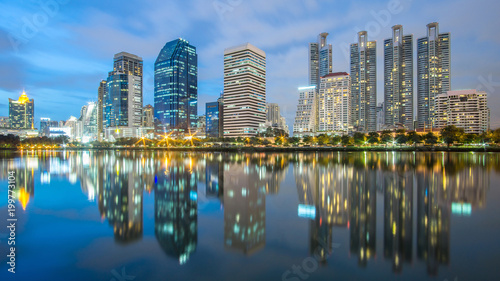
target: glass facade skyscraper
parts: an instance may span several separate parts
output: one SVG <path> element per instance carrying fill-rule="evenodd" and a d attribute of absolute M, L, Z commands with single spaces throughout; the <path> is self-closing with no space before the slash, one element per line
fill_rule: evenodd
<path fill-rule="evenodd" d="M 365 132 L 371 132 L 376 131 L 376 117 L 377 95 L 377 89 L 376 85 L 377 81 L 376 68 L 376 41 L 367 41 L 367 31 L 362 31 L 358 33 L 358 43 L 351 44 L 350 49 L 351 84 L 351 121 L 354 131 Z"/>
<path fill-rule="evenodd" d="M 220 129 L 220 118 L 221 114 L 220 112 L 221 104 L 221 100 L 218 100 L 220 101 L 206 103 L 206 136 L 210 138 L 216 138 L 220 137 L 219 133 Z"/>
<path fill-rule="evenodd" d="M 332 45 L 327 43 L 327 36 L 330 34 L 326 33 L 321 33 L 318 37 L 318 43 L 309 43 L 309 84 L 315 86 L 319 89 L 320 78 L 331 73 L 332 73 Z"/>
<path fill-rule="evenodd" d="M 180 133 L 186 133 L 192 128 L 196 128 L 197 116 L 197 104 L 198 96 L 197 75 L 198 71 L 197 66 L 197 57 L 196 48 L 183 39 L 177 39 L 167 43 L 160 52 L 155 63 L 154 108 L 154 115 L 164 127 L 165 131 L 176 131 Z"/>
<path fill-rule="evenodd" d="M 384 88 L 385 124 L 390 128 L 396 128 L 403 125 L 406 130 L 413 130 L 413 39 L 413 35 L 403 35 L 403 28 L 400 24 L 392 27 L 393 37 L 384 41 Z"/>
<path fill-rule="evenodd" d="M 105 110 L 103 114 L 105 119 L 104 123 L 106 127 L 126 127 L 137 128 L 142 125 L 143 98 L 142 91 L 143 63 L 142 58 L 132 54 L 122 52 L 114 55 L 114 70 L 110 72 L 106 83 L 101 83 L 101 87 L 107 86 L 106 91 L 102 91 Z"/>
<path fill-rule="evenodd" d="M 34 99 L 29 99 L 24 90 L 22 94 L 18 100 L 13 100 L 9 98 L 9 117 L 10 125 L 12 129 L 34 129 Z"/>
<path fill-rule="evenodd" d="M 427 37 L 418 39 L 417 44 L 417 76 L 418 90 L 417 95 L 418 129 L 427 129 L 436 128 L 436 97 L 451 90 L 451 74 L 450 41 L 450 33 L 439 33 L 439 23 L 431 23 L 427 25 Z"/>

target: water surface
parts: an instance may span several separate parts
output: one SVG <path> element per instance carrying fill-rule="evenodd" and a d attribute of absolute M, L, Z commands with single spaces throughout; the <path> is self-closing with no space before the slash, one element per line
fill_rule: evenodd
<path fill-rule="evenodd" d="M 205 280 L 498 280 L 500 252 L 498 215 L 500 211 L 500 154 L 490 153 L 338 152 L 316 153 L 209 153 L 117 151 L 61 152 L 36 152 L 20 153 L 0 152 L 0 216 L 2 224 L 7 224 L 7 179 L 9 171 L 15 171 L 18 201 L 16 236 L 16 275 L 7 272 L 7 229 L 0 227 L 0 280 L 132 280 Z"/>

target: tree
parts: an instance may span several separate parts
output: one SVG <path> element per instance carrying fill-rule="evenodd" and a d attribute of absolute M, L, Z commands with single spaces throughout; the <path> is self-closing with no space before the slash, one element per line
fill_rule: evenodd
<path fill-rule="evenodd" d="M 341 137 L 341 142 L 343 146 L 346 146 L 352 144 L 353 140 L 350 136 L 346 135 L 345 135 Z"/>
<path fill-rule="evenodd" d="M 337 145 L 341 143 L 342 139 L 342 137 L 337 135 L 333 136 L 332 136 L 330 140 L 330 144 L 335 145 Z"/>
<path fill-rule="evenodd" d="M 376 132 L 370 132 L 368 135 L 368 141 L 370 144 L 374 144 L 379 142 L 379 134 Z"/>
<path fill-rule="evenodd" d="M 464 133 L 464 130 L 453 125 L 451 125 L 444 127 L 441 131 L 441 135 L 444 143 L 446 143 L 448 147 L 455 142 L 456 142 L 460 141 Z"/>
<path fill-rule="evenodd" d="M 387 148 L 387 143 L 392 142 L 394 140 L 392 135 L 391 131 L 387 130 L 384 130 L 380 135 L 380 140 L 382 144 L 383 142 L 386 146 Z"/>
<path fill-rule="evenodd" d="M 463 135 L 463 140 L 462 140 L 464 144 L 470 144 L 477 143 L 478 139 L 479 139 L 478 135 L 469 133 L 467 133 Z"/>
<path fill-rule="evenodd" d="M 428 132 L 428 133 L 424 135 L 424 141 L 426 144 L 430 144 L 432 146 L 438 142 L 438 139 L 436 135 L 432 132 Z"/>
<path fill-rule="evenodd" d="M 407 143 L 408 141 L 408 139 L 405 133 L 405 130 L 403 129 L 399 129 L 395 131 L 397 132 L 396 133 L 395 142 L 401 146 L 403 144 Z"/>
<path fill-rule="evenodd" d="M 494 132 L 493 130 L 492 136 L 492 140 L 493 142 L 498 144 L 499 142 L 500 144 L 500 127 L 498 130 L 497 128 Z"/>
<path fill-rule="evenodd" d="M 413 144 L 416 148 L 417 144 L 418 144 L 422 142 L 422 136 L 420 135 L 415 131 L 412 131 L 408 133 L 407 137 L 409 142 Z"/>
<path fill-rule="evenodd" d="M 286 138 L 283 136 L 277 136 L 273 139 L 275 140 L 275 144 L 278 145 L 282 145 L 286 143 Z"/>
<path fill-rule="evenodd" d="M 365 144 L 366 137 L 364 133 L 359 132 L 355 132 L 353 136 L 354 142 L 356 145 L 360 145 Z"/>
<path fill-rule="evenodd" d="M 289 137 L 288 139 L 287 137 L 287 142 L 295 145 L 299 143 L 300 142 L 300 138 L 296 137 Z"/>
<path fill-rule="evenodd" d="M 305 135 L 307 136 L 304 136 L 302 141 L 306 144 L 311 144 L 313 139 L 310 135 Z"/>
<path fill-rule="evenodd" d="M 322 145 L 326 145 L 328 144 L 330 140 L 329 136 L 325 134 L 322 134 L 317 137 L 318 141 L 319 144 Z"/>

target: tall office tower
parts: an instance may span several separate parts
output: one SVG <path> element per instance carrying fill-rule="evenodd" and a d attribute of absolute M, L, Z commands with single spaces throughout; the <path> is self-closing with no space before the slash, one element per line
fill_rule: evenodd
<path fill-rule="evenodd" d="M 29 99 L 24 90 L 22 94 L 18 100 L 13 100 L 9 98 L 9 115 L 10 127 L 13 129 L 34 129 L 34 99 Z"/>
<path fill-rule="evenodd" d="M 350 120 L 351 102 L 350 100 L 351 96 L 350 86 L 351 80 L 349 74 L 344 72 L 337 72 L 325 76 L 321 78 L 318 99 L 318 132 L 325 133 L 347 134 L 352 128 Z"/>
<path fill-rule="evenodd" d="M 192 128 L 196 128 L 197 116 L 198 86 L 197 81 L 198 69 L 196 48 L 183 39 L 176 39 L 165 44 L 159 54 L 155 63 L 154 110 L 155 116 L 164 127 L 167 132 L 174 131 L 181 134 L 188 133 Z"/>
<path fill-rule="evenodd" d="M 143 121 L 142 126 L 145 127 L 150 128 L 154 127 L 154 109 L 152 105 L 148 104 L 143 109 Z"/>
<path fill-rule="evenodd" d="M 299 97 L 296 114 L 293 127 L 293 135 L 295 136 L 302 137 L 308 135 L 313 136 L 317 133 L 318 106 L 317 93 L 316 86 L 300 87 L 299 90 Z"/>
<path fill-rule="evenodd" d="M 98 102 L 89 102 L 88 104 L 83 106 L 81 110 L 81 115 L 79 119 L 81 123 L 82 128 L 81 129 L 81 133 L 79 136 L 84 143 L 98 139 Z"/>
<path fill-rule="evenodd" d="M 401 126 L 408 130 L 413 130 L 413 51 L 413 35 L 404 35 L 402 25 L 396 25 L 392 27 L 393 37 L 384 41 L 384 95 L 385 117 L 385 125 L 394 128 Z"/>
<path fill-rule="evenodd" d="M 452 91 L 436 96 L 436 115 L 435 128 L 442 128 L 448 125 L 453 125 L 459 128 L 463 128 L 466 133 L 472 133 L 479 134 L 490 129 L 490 110 L 487 105 L 487 93 L 473 89 L 471 90 L 462 90 Z"/>
<path fill-rule="evenodd" d="M 377 80 L 376 69 L 376 41 L 367 41 L 367 31 L 362 31 L 358 33 L 358 43 L 351 44 L 350 49 L 351 83 L 351 121 L 354 131 L 365 132 L 371 132 L 376 130 L 376 117 L 377 89 L 376 84 Z"/>
<path fill-rule="evenodd" d="M 224 137 L 249 137 L 257 135 L 259 128 L 259 124 L 266 123 L 266 56 L 265 52 L 248 43 L 242 45 L 226 49 L 224 52 L 224 92 L 223 96 L 224 108 L 223 112 L 224 124 Z"/>
<path fill-rule="evenodd" d="M 319 88 L 320 78 L 331 73 L 332 73 L 332 45 L 327 43 L 327 36 L 330 34 L 326 33 L 321 33 L 318 37 L 318 43 L 309 43 L 309 84 L 316 86 Z"/>
<path fill-rule="evenodd" d="M 451 90 L 451 76 L 450 33 L 439 33 L 439 27 L 438 23 L 431 23 L 427 25 L 427 37 L 418 39 L 417 44 L 417 106 L 418 120 L 417 125 L 419 129 L 431 129 L 436 127 L 436 96 L 446 93 Z"/>
<path fill-rule="evenodd" d="M 98 90 L 97 113 L 97 123 L 98 137 L 98 141 L 102 141 L 103 134 L 104 128 L 104 123 L 106 119 L 104 115 L 104 97 L 106 96 L 107 86 L 107 81 L 103 79 L 100 83 Z"/>
<path fill-rule="evenodd" d="M 281 115 L 280 114 L 280 108 L 278 104 L 276 103 L 268 103 L 266 107 L 266 121 L 271 123 L 272 125 L 277 124 L 281 123 L 280 122 Z"/>
<path fill-rule="evenodd" d="M 104 94 L 105 108 L 104 115 L 106 118 L 105 124 L 109 132 L 120 132 L 120 137 L 133 137 L 137 135 L 136 129 L 142 126 L 143 94 L 143 62 L 141 57 L 124 52 L 114 55 L 114 70 L 109 73 L 107 81 L 107 89 Z"/>
<path fill-rule="evenodd" d="M 219 110 L 220 108 L 220 101 L 215 101 L 217 102 L 212 102 L 206 103 L 206 136 L 209 138 L 219 138 L 220 127 L 220 117 L 221 115 Z"/>

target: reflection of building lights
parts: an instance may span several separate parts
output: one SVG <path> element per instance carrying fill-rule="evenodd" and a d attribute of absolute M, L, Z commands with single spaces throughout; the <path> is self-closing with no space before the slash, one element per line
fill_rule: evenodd
<path fill-rule="evenodd" d="M 451 210 L 452 208 L 452 213 L 458 215 L 470 216 L 472 212 L 472 208 L 471 204 L 467 203 L 452 203 Z"/>
<path fill-rule="evenodd" d="M 316 210 L 314 206 L 308 205 L 299 204 L 298 207 L 298 216 L 304 218 L 306 218 L 315 219 L 316 215 Z"/>
<path fill-rule="evenodd" d="M 19 203 L 20 201 L 23 209 L 24 210 L 26 210 L 26 207 L 28 203 L 30 198 L 28 193 L 26 192 L 24 188 L 21 188 L 19 192 Z"/>

